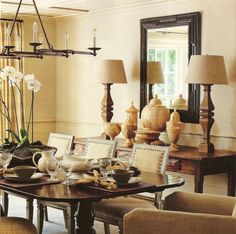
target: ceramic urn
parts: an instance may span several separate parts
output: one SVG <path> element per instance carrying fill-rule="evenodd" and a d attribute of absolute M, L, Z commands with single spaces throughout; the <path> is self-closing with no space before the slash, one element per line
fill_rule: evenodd
<path fill-rule="evenodd" d="M 139 109 L 138 109 L 133 105 L 133 101 L 131 105 L 127 110 L 126 109 L 127 115 L 125 122 L 125 123 L 135 125 L 137 126 L 138 124 L 138 115 Z"/>
<path fill-rule="evenodd" d="M 174 102 L 171 108 L 176 109 L 187 110 L 188 108 L 186 101 L 183 97 L 181 93 L 179 96 Z"/>
<path fill-rule="evenodd" d="M 170 148 L 171 151 L 177 151 L 179 147 L 178 148 L 177 143 L 180 137 L 183 130 L 184 124 L 180 121 L 180 117 L 178 112 L 175 109 L 172 113 L 170 117 L 170 121 L 167 122 L 167 132 L 168 138 L 171 143 Z"/>
<path fill-rule="evenodd" d="M 149 104 L 145 106 L 141 114 L 141 119 L 143 127 L 143 128 L 158 131 L 164 131 L 166 128 L 166 123 L 169 119 L 170 115 L 170 113 L 166 106 L 162 105 L 161 101 L 158 98 L 156 94 L 152 100 L 151 100 Z"/>

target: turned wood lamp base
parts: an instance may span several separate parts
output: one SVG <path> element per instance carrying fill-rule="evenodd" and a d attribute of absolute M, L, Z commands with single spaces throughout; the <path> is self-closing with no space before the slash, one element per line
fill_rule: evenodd
<path fill-rule="evenodd" d="M 207 153 L 213 153 L 214 151 L 214 144 L 212 143 L 201 143 L 198 148 L 198 152 Z"/>
<path fill-rule="evenodd" d="M 111 85 L 113 84 L 105 83 L 104 84 L 104 96 L 101 103 L 102 107 L 102 111 L 101 115 L 103 120 L 103 122 L 110 122 L 113 116 L 113 103 L 114 105 L 111 95 Z M 101 133 L 101 138 L 109 140 L 111 138 L 104 132 Z"/>
<path fill-rule="evenodd" d="M 214 151 L 214 147 L 213 143 L 210 142 L 210 133 L 212 126 L 214 122 L 214 117 L 213 119 L 214 114 L 213 109 L 214 111 L 214 106 L 212 101 L 211 98 L 210 91 L 211 93 L 211 84 L 203 84 L 204 88 L 204 95 L 203 100 L 200 106 L 200 123 L 202 127 L 203 133 L 203 142 L 199 145 L 198 150 L 198 152 L 209 153 L 213 153 Z"/>

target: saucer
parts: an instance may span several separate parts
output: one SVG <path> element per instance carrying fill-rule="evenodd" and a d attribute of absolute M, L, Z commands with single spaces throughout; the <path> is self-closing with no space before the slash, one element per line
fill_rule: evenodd
<path fill-rule="evenodd" d="M 18 177 L 17 175 L 13 174 L 4 174 L 3 177 L 8 180 L 10 180 L 16 182 L 30 182 L 35 181 L 39 179 L 43 176 L 43 173 L 35 173 L 29 178 Z"/>

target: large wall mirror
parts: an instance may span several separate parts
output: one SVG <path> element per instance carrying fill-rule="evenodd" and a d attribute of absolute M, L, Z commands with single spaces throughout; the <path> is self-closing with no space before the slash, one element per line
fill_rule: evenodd
<path fill-rule="evenodd" d="M 140 111 L 144 107 L 153 96 L 156 95 L 160 98 L 163 104 L 167 106 L 170 110 L 177 109 L 183 122 L 195 123 L 199 122 L 200 89 L 199 85 L 185 83 L 185 78 L 189 60 L 191 55 L 200 54 L 201 50 L 201 31 L 200 12 L 195 12 L 194 13 L 143 19 L 141 21 L 141 67 L 140 106 Z M 160 67 L 162 71 L 160 76 Z"/>

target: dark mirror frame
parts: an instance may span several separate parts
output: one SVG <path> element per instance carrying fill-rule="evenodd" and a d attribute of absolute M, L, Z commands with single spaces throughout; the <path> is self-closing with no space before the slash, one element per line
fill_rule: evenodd
<path fill-rule="evenodd" d="M 146 73 L 147 69 L 147 33 L 148 29 L 179 26 L 188 26 L 188 61 L 192 55 L 201 54 L 201 17 L 200 12 L 194 12 L 192 13 L 182 14 L 176 15 L 159 17 L 143 19 L 140 20 L 141 34 L 141 65 L 140 69 L 141 74 L 140 81 L 140 114 L 144 107 L 147 103 L 147 77 Z M 188 110 L 178 110 L 182 122 L 195 123 L 199 123 L 199 116 L 200 94 L 200 85 L 194 84 L 188 84 Z"/>

